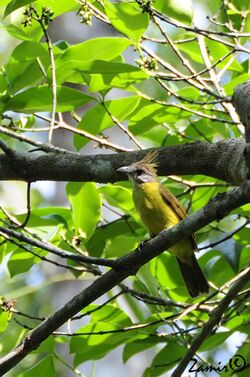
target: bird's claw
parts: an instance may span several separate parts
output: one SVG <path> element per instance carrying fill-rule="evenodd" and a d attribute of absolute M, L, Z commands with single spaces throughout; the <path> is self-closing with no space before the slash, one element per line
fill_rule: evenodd
<path fill-rule="evenodd" d="M 137 253 L 140 254 L 142 253 L 142 250 L 145 245 L 147 242 L 147 240 L 142 240 L 138 246 L 137 247 Z"/>

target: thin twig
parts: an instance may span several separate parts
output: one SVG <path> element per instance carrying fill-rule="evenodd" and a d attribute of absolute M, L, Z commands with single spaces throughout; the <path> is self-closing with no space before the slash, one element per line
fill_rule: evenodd
<path fill-rule="evenodd" d="M 17 246 L 18 246 L 18 248 L 22 249 L 36 257 L 43 261 L 54 265 L 61 268 L 78 272 L 89 272 L 93 273 L 93 271 L 88 269 L 79 267 L 75 267 L 68 265 L 63 265 L 57 262 L 46 257 L 42 256 L 35 252 L 30 248 L 26 247 L 26 246 L 21 244 L 5 235 L 3 232 L 0 232 L 0 234 L 1 236 L 6 238 L 7 241 Z M 101 274 L 97 274 L 95 275 L 99 275 Z"/>
<path fill-rule="evenodd" d="M 143 35 L 142 38 L 142 40 L 148 40 L 152 42 L 154 42 L 160 44 L 164 44 L 164 45 L 166 44 L 166 40 L 148 36 L 147 35 Z M 195 37 L 191 37 L 189 38 L 177 40 L 174 41 L 175 44 L 183 44 L 194 41 L 197 38 Z"/>
<path fill-rule="evenodd" d="M 159 12 L 151 7 L 151 10 L 152 14 L 156 16 L 162 20 L 176 27 L 177 28 L 182 28 L 188 31 L 195 32 L 193 33 L 200 34 L 204 34 L 205 36 L 210 35 L 214 35 L 230 37 L 235 38 L 233 37 L 244 38 L 248 38 L 250 37 L 250 33 L 246 32 L 237 32 L 239 31 L 231 32 L 217 31 L 209 29 L 209 30 L 196 27 L 192 27 L 177 21 L 177 20 L 174 21 L 164 14 Z M 143 1 L 141 0 L 137 0 L 137 2 Z"/>
<path fill-rule="evenodd" d="M 225 242 L 225 241 L 230 239 L 242 229 L 246 227 L 250 222 L 250 219 L 247 219 L 244 224 L 243 224 L 237 228 L 233 231 L 227 234 L 228 235 L 222 238 L 218 241 L 214 242 L 212 242 L 206 245 L 199 248 L 199 251 L 202 250 L 210 248 L 214 248 L 214 246 L 216 246 L 221 243 Z"/>
<path fill-rule="evenodd" d="M 183 74 L 169 63 L 162 59 L 156 54 L 143 45 L 141 47 L 150 57 L 154 59 L 167 70 L 168 70 L 176 75 L 174 76 L 181 79 L 182 81 L 186 82 L 190 85 L 212 96 L 218 98 L 222 98 L 209 89 L 205 88 L 204 86 L 193 79 L 189 79 L 189 77 Z"/>
<path fill-rule="evenodd" d="M 52 43 L 47 30 L 45 26 L 44 25 L 43 20 L 37 15 L 36 19 L 39 23 L 43 31 L 45 38 L 46 43 L 47 43 L 50 60 L 51 78 L 52 99 L 52 109 L 51 116 L 50 129 L 48 135 L 48 143 L 50 144 L 52 143 L 52 139 L 55 123 L 55 119 L 57 104 L 57 90 L 56 73 L 56 69 Z"/>
<path fill-rule="evenodd" d="M 79 262 L 85 263 L 89 263 L 106 266 L 112 267 L 116 265 L 115 261 L 104 258 L 98 258 L 82 255 L 80 255 L 66 251 L 44 241 L 44 242 L 35 239 L 27 236 L 22 233 L 18 232 L 17 231 L 0 226 L 0 232 L 9 236 L 15 238 L 20 241 L 42 249 L 47 251 L 60 257 L 64 259 L 68 259 Z"/>
<path fill-rule="evenodd" d="M 236 124 L 240 125 L 240 122 L 236 123 L 233 121 L 215 117 L 217 116 L 211 115 L 211 116 L 203 112 L 193 110 L 185 106 L 174 103 L 165 102 L 151 97 L 137 90 L 137 93 L 144 98 L 150 101 L 151 102 L 159 104 L 168 107 L 172 107 L 180 109 L 203 118 L 222 123 Z M 157 78 L 157 80 L 162 87 L 167 91 L 169 91 L 169 87 L 161 80 Z"/>
<path fill-rule="evenodd" d="M 189 77 L 190 81 L 192 78 L 197 78 L 197 79 L 203 87 L 209 90 L 211 90 L 203 78 L 199 77 L 200 76 L 195 70 L 192 66 L 188 59 L 185 58 L 180 51 L 175 45 L 175 44 L 169 36 L 167 32 L 165 32 L 161 25 L 155 16 L 152 16 L 152 19 L 156 26 L 157 26 L 161 33 L 165 38 L 168 44 L 170 45 L 172 49 L 179 58 L 184 66 L 189 70 L 192 75 L 193 76 Z"/>
<path fill-rule="evenodd" d="M 75 152 L 73 152 L 66 150 L 62 148 L 56 147 L 52 145 L 47 143 L 43 143 L 36 141 L 29 137 L 24 135 L 21 135 L 5 127 L 1 126 L 0 127 L 0 133 L 2 133 L 20 141 L 20 142 L 24 142 L 31 145 L 36 147 L 37 150 L 40 150 L 46 152 L 58 152 L 70 154 L 75 154 Z"/>
<path fill-rule="evenodd" d="M 56 124 L 58 129 L 62 129 L 67 130 L 73 133 L 78 134 L 88 139 L 96 142 L 100 145 L 119 152 L 130 151 L 130 149 L 123 147 L 122 147 L 117 144 L 111 142 L 106 139 L 92 134 L 84 130 L 76 128 L 64 122 L 55 121 L 55 125 Z M 52 121 L 47 117 L 40 114 L 35 113 L 34 115 L 38 118 L 39 118 L 48 122 Z M 76 121 L 79 121 L 78 117 Z"/>
<path fill-rule="evenodd" d="M 220 96 L 225 97 L 225 93 L 219 82 L 217 75 L 210 60 L 210 58 L 207 50 L 207 46 L 206 46 L 204 37 L 198 34 L 197 38 L 201 53 L 202 56 L 205 64 L 209 72 L 211 79 L 214 83 L 216 89 Z M 242 134 L 244 132 L 244 128 L 242 124 L 240 122 L 239 117 L 231 103 L 223 102 L 222 101 L 222 105 L 229 114 L 232 120 L 236 123 L 239 130 Z"/>
<path fill-rule="evenodd" d="M 31 215 L 31 196 L 30 198 L 31 190 L 31 182 L 27 182 L 27 195 L 26 199 L 27 207 L 27 211 L 26 216 L 24 222 L 18 225 L 17 228 L 25 228 L 28 223 L 29 220 Z"/>
<path fill-rule="evenodd" d="M 104 101 L 102 101 L 101 104 L 104 108 L 109 116 L 116 125 L 127 135 L 129 139 L 131 139 L 134 143 L 140 150 L 144 149 L 142 145 L 138 142 L 132 133 L 125 127 L 122 124 L 109 110 Z"/>
<path fill-rule="evenodd" d="M 111 302 L 115 300 L 121 295 L 125 292 L 121 291 L 120 291 L 109 299 L 107 300 L 103 303 L 98 305 L 96 308 L 89 310 L 82 314 L 72 317 L 71 321 L 76 320 L 78 320 L 84 318 L 82 317 L 88 316 L 97 311 L 101 309 L 105 306 Z"/>
<path fill-rule="evenodd" d="M 185 355 L 181 360 L 179 364 L 170 377 L 180 377 L 186 368 L 189 362 L 198 350 L 207 337 L 209 336 L 214 328 L 220 321 L 224 313 L 228 307 L 230 303 L 234 300 L 237 295 L 249 280 L 250 276 L 250 266 L 244 272 L 236 281 L 229 291 L 221 301 L 217 307 L 211 312 L 210 318 L 205 324 L 200 334 L 195 338 L 190 347 Z"/>

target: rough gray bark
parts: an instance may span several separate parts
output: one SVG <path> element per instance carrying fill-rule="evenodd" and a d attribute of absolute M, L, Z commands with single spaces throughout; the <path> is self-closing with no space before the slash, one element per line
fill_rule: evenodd
<path fill-rule="evenodd" d="M 239 116 L 241 121 L 245 127 L 245 139 L 247 143 L 250 143 L 250 80 L 249 80 L 244 83 L 240 85 L 237 86 L 232 97 L 232 102 Z"/>
<path fill-rule="evenodd" d="M 102 183 L 113 182 L 126 178 L 116 172 L 116 169 L 140 159 L 149 151 L 147 150 L 104 155 L 102 154 L 87 156 L 76 153 L 59 150 L 58 151 L 45 153 L 40 151 L 30 152 L 17 152 L 13 151 L 9 154 L 4 153 L 0 155 L 0 180 L 12 180 L 37 181 L 41 180 L 66 181 L 93 181 Z M 159 153 L 159 175 L 166 175 L 177 174 L 181 175 L 196 174 L 210 176 L 227 182 L 233 185 L 240 185 L 248 175 L 246 156 L 244 153 L 246 145 L 242 139 L 226 139 L 213 144 L 202 142 L 189 143 L 176 146 L 164 147 L 158 149 Z"/>

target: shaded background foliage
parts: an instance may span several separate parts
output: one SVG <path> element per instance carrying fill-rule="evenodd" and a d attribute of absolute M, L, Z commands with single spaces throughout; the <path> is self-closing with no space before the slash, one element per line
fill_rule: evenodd
<path fill-rule="evenodd" d="M 217 0 L 205 2 L 202 8 L 192 1 L 126 1 L 122 2 L 100 1 L 68 1 L 37 0 L 30 9 L 31 1 L 2 1 L 3 29 L 7 43 L 1 57 L 0 88 L 1 95 L 0 106 L 2 115 L 1 136 L 13 149 L 26 151 L 32 148 L 19 141 L 27 135 L 35 141 L 46 142 L 51 131 L 53 144 L 87 154 L 96 153 L 96 148 L 106 154 L 107 147 L 115 152 L 151 147 L 168 146 L 195 141 L 215 142 L 222 139 L 242 137 L 243 128 L 230 101 L 234 88 L 249 78 L 249 1 L 228 1 Z M 192 300 L 188 297 L 174 258 L 166 252 L 141 268 L 137 275 L 127 280 L 125 286 L 117 287 L 97 304 L 93 304 L 83 311 L 82 317 L 69 323 L 58 333 L 48 339 L 12 372 L 10 376 L 27 376 L 42 373 L 49 376 L 90 374 L 92 366 L 97 376 L 106 369 L 108 375 L 142 374 L 146 376 L 168 375 L 209 318 L 209 313 L 220 301 L 227 289 L 205 303 L 204 307 L 190 312 L 178 320 L 169 321 L 165 318 L 180 313 L 189 305 L 202 299 Z M 68 251 L 83 252 L 95 257 L 116 258 L 135 248 L 147 235 L 133 207 L 130 184 L 126 182 L 102 185 L 73 182 L 55 185 L 47 182 L 31 185 L 31 214 L 24 231 L 29 235 L 47 241 Z M 69 260 L 62 268 L 55 263 L 63 263 L 43 250 L 1 235 L 1 311 L 0 315 L 1 353 L 5 354 L 19 342 L 26 332 L 89 283 L 97 270 L 92 266 L 81 267 Z M 213 223 L 196 233 L 200 251 L 199 262 L 210 282 L 216 287 L 224 286 L 249 264 L 249 205 L 245 205 L 218 222 Z M 198 353 L 206 363 L 217 365 L 219 361 L 226 363 L 236 352 L 248 359 L 249 351 L 247 336 L 249 331 L 248 288 L 227 309 L 219 328 L 203 344 Z M 193 176 L 163 178 L 163 182 L 175 193 L 189 213 L 201 208 L 218 193 L 227 190 L 227 184 L 209 177 Z M 1 223 L 7 226 L 22 224 L 26 217 L 26 185 L 20 182 L 11 184 L 4 182 L 1 186 Z M 57 115 L 53 123 L 53 102 Z M 56 104 L 52 87 L 56 90 Z M 239 376 L 248 375 L 246 369 Z M 119 348 L 119 356 L 113 350 Z M 83 335 L 72 336 L 75 332 Z"/>

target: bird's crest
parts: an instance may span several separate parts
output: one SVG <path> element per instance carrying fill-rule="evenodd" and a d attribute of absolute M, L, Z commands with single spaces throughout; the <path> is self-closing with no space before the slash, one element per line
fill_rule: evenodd
<path fill-rule="evenodd" d="M 147 172 L 152 175 L 157 175 L 157 168 L 158 164 L 156 162 L 152 162 L 158 157 L 158 153 L 157 151 L 153 151 L 149 153 L 143 158 L 143 159 L 137 162 L 135 162 L 136 167 L 139 169 L 145 170 Z"/>

